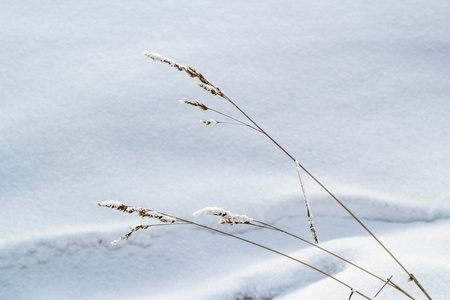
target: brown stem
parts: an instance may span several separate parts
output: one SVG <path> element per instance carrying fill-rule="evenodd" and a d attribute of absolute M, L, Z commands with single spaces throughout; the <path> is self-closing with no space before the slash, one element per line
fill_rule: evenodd
<path fill-rule="evenodd" d="M 398 286 L 393 283 L 390 279 L 386 281 L 380 277 L 369 271 L 334 253 L 309 241 L 291 233 L 279 228 L 263 222 L 256 220 L 253 221 L 260 224 L 264 226 L 253 224 L 250 225 L 259 226 L 268 229 L 278 231 L 295 238 L 300 240 L 325 252 L 351 265 L 355 267 L 377 279 L 384 283 L 383 287 L 387 284 L 398 290 L 411 299 L 415 299 L 405 291 Z"/>
<path fill-rule="evenodd" d="M 324 275 L 353 290 L 360 295 L 365 298 L 370 300 L 371 298 L 354 289 L 350 286 L 342 281 L 327 273 L 315 267 L 295 258 L 283 253 L 273 249 L 257 243 L 243 238 L 214 228 L 187 220 L 176 217 L 164 213 L 158 212 L 164 215 L 170 217 L 175 218 L 180 221 L 187 223 L 206 229 L 228 236 L 245 242 L 264 249 L 285 257 L 289 259 L 293 260 L 306 266 Z"/>

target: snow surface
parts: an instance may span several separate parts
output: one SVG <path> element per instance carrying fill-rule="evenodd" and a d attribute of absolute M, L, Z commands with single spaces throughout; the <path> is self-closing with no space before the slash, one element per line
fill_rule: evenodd
<path fill-rule="evenodd" d="M 446 1 L 194 1 L 20 1 L 2 0 L 0 10 L 0 299 L 348 299 L 350 290 L 297 263 L 245 243 L 189 225 L 162 226 L 139 231 L 115 246 L 109 244 L 129 231 L 129 226 L 143 223 L 143 218 L 96 206 L 106 200 L 143 207 L 187 219 L 203 207 L 216 206 L 269 223 L 308 238 L 309 227 L 297 176 L 293 162 L 260 133 L 245 127 L 221 124 L 226 118 L 197 108 L 178 104 L 178 100 L 198 101 L 235 117 L 241 117 L 230 104 L 200 88 L 184 73 L 142 55 L 144 51 L 154 52 L 194 68 L 225 93 L 359 216 L 426 288 L 433 299 L 446 299 L 450 293 L 450 150 L 450 3 Z M 426 299 L 414 284 L 406 282 L 407 276 L 339 206 L 305 175 L 305 183 L 321 245 L 389 278 L 419 299 Z M 254 240 L 319 267 L 371 296 L 381 287 L 379 283 L 286 235 L 246 226 L 220 226 L 215 216 L 205 216 L 196 221 Z M 387 287 L 376 299 L 407 299 Z M 201 125 L 197 120 L 212 118 L 220 122 L 215 127 Z"/>

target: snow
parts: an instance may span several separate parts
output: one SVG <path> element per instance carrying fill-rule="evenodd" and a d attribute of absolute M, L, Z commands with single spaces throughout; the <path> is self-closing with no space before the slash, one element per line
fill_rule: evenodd
<path fill-rule="evenodd" d="M 112 200 L 107 200 L 109 201 L 104 201 L 98 204 L 99 206 L 104 207 L 108 207 L 117 209 L 118 208 L 122 206 L 124 206 L 125 205 L 120 202 Z M 127 210 L 128 212 L 128 207 Z"/>
<path fill-rule="evenodd" d="M 203 215 L 208 215 L 225 216 L 232 215 L 230 212 L 222 208 L 218 207 L 206 207 L 204 208 L 199 210 L 193 213 L 193 216 L 197 218 Z"/>
<path fill-rule="evenodd" d="M 203 215 L 212 215 L 221 216 L 222 218 L 219 222 L 219 224 L 229 225 L 244 224 L 249 224 L 253 222 L 253 218 L 251 218 L 246 215 L 233 214 L 226 210 L 222 208 L 216 207 L 206 207 L 193 213 L 193 216 L 197 218 Z"/>
<path fill-rule="evenodd" d="M 445 1 L 313 1 L 244 1 L 138 1 L 127 3 L 85 0 L 60 3 L 41 1 L 2 1 L 0 12 L 0 221 L 0 299 L 277 299 L 348 299 L 351 290 L 307 267 L 254 246 L 189 224 L 165 223 L 134 232 L 130 238 L 115 245 L 109 243 L 129 232 L 130 225 L 148 221 L 140 216 L 97 206 L 110 198 L 109 207 L 124 205 L 192 221 L 192 213 L 203 207 L 223 207 L 276 226 L 310 240 L 307 214 L 301 204 L 298 177 L 291 161 L 261 133 L 244 126 L 203 126 L 196 120 L 216 118 L 213 109 L 241 120 L 235 106 L 193 84 L 198 80 L 206 87 L 221 86 L 229 97 L 355 213 L 421 283 L 434 299 L 445 299 L 450 292 L 447 280 L 450 276 L 450 166 L 450 118 L 449 2 Z M 305 174 L 304 180 L 322 246 L 400 285 L 417 299 L 427 299 L 403 271 L 334 200 Z M 383 285 L 350 266 L 280 232 L 242 224 L 227 227 L 217 223 L 217 217 L 204 217 L 195 221 L 265 245 L 318 267 L 372 297 Z M 158 53 L 185 69 L 185 73 L 143 56 L 144 51 Z M 408 299 L 388 286 L 375 299 Z M 206 111 L 176 104 L 184 97 L 212 108 Z M 211 84 L 189 76 L 197 69 Z"/>

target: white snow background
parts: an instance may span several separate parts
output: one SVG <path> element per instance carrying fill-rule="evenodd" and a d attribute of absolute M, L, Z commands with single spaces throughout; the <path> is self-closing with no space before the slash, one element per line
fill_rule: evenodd
<path fill-rule="evenodd" d="M 0 299 L 348 299 L 350 291 L 323 275 L 285 258 L 225 236 L 189 226 L 167 226 L 136 232 L 130 239 L 113 246 L 109 242 L 128 232 L 128 226 L 147 221 L 141 218 L 97 206 L 98 201 L 114 200 L 192 219 L 192 213 L 206 206 L 219 206 L 281 227 L 310 239 L 304 205 L 294 163 L 269 140 L 251 129 L 223 124 L 204 126 L 198 121 L 212 118 L 224 121 L 223 117 L 177 102 L 183 98 L 204 103 L 213 108 L 240 117 L 229 103 L 202 90 L 184 73 L 142 55 L 143 51 L 157 52 L 178 62 L 195 68 L 233 100 L 363 220 L 435 299 L 446 299 L 450 293 L 450 150 L 450 3 L 446 1 L 92 1 L 0 1 Z M 426 298 L 408 277 L 346 212 L 304 174 L 321 245 L 394 281 L 418 299 Z M 221 227 L 213 216 L 195 220 L 248 238 L 317 266 L 372 297 L 380 287 L 380 283 L 296 240 L 275 233 L 243 226 Z M 376 299 L 408 299 L 391 288 L 385 288 Z"/>

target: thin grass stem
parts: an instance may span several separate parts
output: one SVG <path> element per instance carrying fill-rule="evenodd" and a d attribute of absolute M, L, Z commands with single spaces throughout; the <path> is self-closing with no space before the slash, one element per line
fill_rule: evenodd
<path fill-rule="evenodd" d="M 390 277 L 390 279 L 389 277 L 385 283 L 376 294 L 374 297 L 375 299 L 378 295 L 384 288 L 391 280 L 393 276 Z"/>
<path fill-rule="evenodd" d="M 402 293 L 411 299 L 415 299 L 405 291 L 398 286 L 394 284 L 391 280 L 385 280 L 366 269 L 340 256 L 318 245 L 300 237 L 284 230 L 274 226 L 257 220 L 253 220 L 256 224 L 250 223 L 250 225 L 272 230 L 280 232 L 295 238 L 301 241 L 317 248 L 345 262 L 379 280 L 383 282 L 385 285 L 388 284 Z"/>
<path fill-rule="evenodd" d="M 228 101 L 231 104 L 263 134 L 277 146 L 291 159 L 295 162 L 297 160 L 267 133 L 236 104 L 216 86 L 211 83 L 200 73 L 190 67 L 177 64 L 171 60 L 154 53 L 143 52 L 145 55 L 151 58 L 168 64 L 176 68 L 181 71 L 185 71 L 189 76 L 198 78 L 200 81 L 200 86 L 214 95 L 217 95 Z M 400 262 L 387 248 L 362 222 L 359 218 L 356 217 L 350 210 L 315 177 L 302 165 L 298 163 L 299 167 L 304 170 L 307 174 L 339 204 L 362 226 L 391 257 L 408 275 L 410 280 L 415 282 L 415 283 L 427 297 L 427 298 L 431 300 L 431 298 L 414 275 L 409 272 Z"/>
<path fill-rule="evenodd" d="M 356 290 L 348 284 L 325 272 L 320 269 L 300 260 L 288 255 L 284 253 L 263 245 L 241 237 L 201 224 L 180 218 L 164 213 L 150 210 L 142 208 L 134 209 L 134 207 L 127 206 L 117 202 L 112 205 L 108 204 L 104 205 L 99 203 L 99 206 L 103 207 L 107 207 L 122 211 L 131 213 L 136 212 L 142 217 L 148 217 L 153 218 L 153 215 L 145 214 L 141 213 L 148 211 L 161 215 L 167 218 L 175 220 L 173 223 L 167 223 L 170 224 L 189 224 L 211 231 L 219 233 L 226 236 L 231 237 L 266 250 L 292 260 L 303 265 L 320 273 L 330 278 L 344 286 L 354 291 L 363 297 L 370 300 L 371 298 L 360 292 Z M 129 233 L 127 239 L 131 234 L 133 231 Z M 157 224 L 160 225 L 168 225 L 166 224 Z M 133 208 L 129 211 L 128 208 Z M 149 227 L 153 225 L 147 226 Z M 121 237 L 119 240 L 123 238 Z M 146 229 L 147 227 L 143 228 Z"/>
<path fill-rule="evenodd" d="M 253 245 L 269 251 L 287 258 L 297 262 L 306 266 L 332 279 L 341 284 L 354 291 L 363 297 L 370 300 L 371 298 L 360 292 L 354 289 L 346 283 L 327 273 L 311 265 L 293 257 L 281 252 L 260 244 L 244 238 L 222 231 L 205 225 L 190 221 L 179 218 L 176 219 L 202 228 L 222 234 L 242 241 Z M 160 212 L 160 213 L 169 217 L 177 218 L 170 215 Z"/>
<path fill-rule="evenodd" d="M 301 164 L 288 152 L 269 135 L 241 109 L 230 99 L 225 95 L 221 96 L 228 101 L 233 105 L 251 122 L 266 136 L 276 145 L 303 170 L 323 189 L 339 204 L 362 226 L 391 257 L 408 275 L 411 280 L 417 285 L 426 296 L 429 300 L 433 300 L 426 291 L 413 274 L 410 273 L 403 265 L 372 232 L 372 231 L 368 229 L 361 220 L 354 215 L 350 210 L 314 176 Z"/>
<path fill-rule="evenodd" d="M 366 227 L 362 221 L 358 218 L 332 193 L 314 176 L 301 164 L 286 150 L 267 133 L 236 104 L 232 101 L 229 97 L 222 93 L 220 96 L 226 100 L 230 103 L 239 111 L 263 134 L 268 138 L 277 146 L 303 170 L 323 189 L 339 204 L 358 222 L 395 261 L 408 275 L 411 280 L 415 282 L 417 286 L 421 289 L 424 294 L 431 300 L 431 298 L 415 277 L 403 266 L 400 262 L 374 234 Z M 208 82 L 209 85 L 214 86 L 214 85 Z"/>

